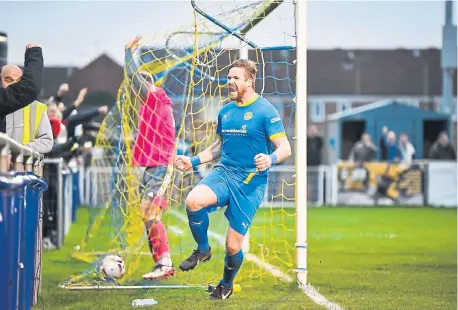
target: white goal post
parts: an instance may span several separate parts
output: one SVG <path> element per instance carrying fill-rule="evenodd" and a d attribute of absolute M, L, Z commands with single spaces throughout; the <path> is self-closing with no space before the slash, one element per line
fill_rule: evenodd
<path fill-rule="evenodd" d="M 249 55 L 249 48 L 247 43 L 243 41 L 240 41 L 240 45 L 239 56 L 240 59 L 248 59 Z M 248 253 L 250 249 L 250 241 L 249 243 L 250 237 L 250 231 L 248 230 L 245 236 L 244 241 L 242 245 L 242 252 L 244 253 Z"/>
<path fill-rule="evenodd" d="M 296 269 L 298 282 L 305 287 L 307 283 L 307 183 L 307 102 L 307 57 L 306 34 L 306 16 L 307 12 L 306 7 L 306 0 L 299 0 L 294 2 L 296 7 L 295 13 L 296 39 L 296 117 L 295 121 L 296 129 L 296 140 L 297 140 L 295 156 L 296 160 L 296 193 L 295 197 L 296 209 Z M 248 46 L 245 41 L 240 41 L 240 46 L 239 57 L 242 59 L 248 59 Z M 249 253 L 249 230 L 242 246 L 243 252 Z"/>
<path fill-rule="evenodd" d="M 306 286 L 307 282 L 307 185 L 307 89 L 307 40 L 306 36 L 307 18 L 307 4 L 306 0 L 298 0 L 296 3 L 296 78 L 296 118 L 295 122 L 296 128 L 296 150 L 295 154 L 296 162 L 296 229 L 296 265 L 297 279 L 300 285 Z"/>

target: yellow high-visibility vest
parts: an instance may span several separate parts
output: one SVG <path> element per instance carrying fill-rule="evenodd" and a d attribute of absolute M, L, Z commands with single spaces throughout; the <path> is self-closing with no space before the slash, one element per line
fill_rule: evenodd
<path fill-rule="evenodd" d="M 38 101 L 34 101 L 33 103 L 27 106 L 23 110 L 23 122 L 24 124 L 23 139 L 22 143 L 25 145 L 32 141 L 36 138 L 37 132 L 43 113 L 47 113 L 47 105 L 44 104 Z M 32 125 L 31 122 L 32 118 L 34 120 Z"/>

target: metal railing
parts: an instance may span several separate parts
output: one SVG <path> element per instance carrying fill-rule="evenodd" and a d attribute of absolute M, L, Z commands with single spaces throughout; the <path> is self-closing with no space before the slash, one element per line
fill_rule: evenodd
<path fill-rule="evenodd" d="M 29 309 L 36 304 L 41 280 L 41 211 L 42 205 L 41 198 L 42 194 L 47 188 L 47 184 L 42 180 L 43 155 L 35 152 L 11 139 L 6 135 L 0 133 L 0 241 L 3 253 L 0 257 L 0 291 L 2 296 L 0 300 L 0 309 Z"/>
<path fill-rule="evenodd" d="M 71 225 L 76 219 L 76 211 L 80 203 L 79 194 L 80 179 L 79 171 L 70 168 L 66 166 L 62 158 L 46 158 L 44 161 L 44 178 L 48 185 L 48 191 L 43 196 L 43 214 L 45 223 L 44 228 L 45 240 L 50 241 L 52 245 L 60 249 L 64 243 L 65 237 L 69 233 Z"/>

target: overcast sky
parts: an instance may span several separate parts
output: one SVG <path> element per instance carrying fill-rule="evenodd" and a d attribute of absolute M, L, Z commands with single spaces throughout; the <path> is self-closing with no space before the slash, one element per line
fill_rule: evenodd
<path fill-rule="evenodd" d="M 0 1 L 0 31 L 7 31 L 9 38 L 9 62 L 22 64 L 24 48 L 28 42 L 35 42 L 43 45 L 46 65 L 70 65 L 83 66 L 104 52 L 108 54 L 118 62 L 122 61 L 124 43 L 138 33 L 150 39 L 156 34 L 193 25 L 193 10 L 189 1 L 175 1 L 123 2 L 107 1 L 91 2 L 85 1 L 35 2 L 15 1 Z M 331 1 L 320 0 L 308 2 L 308 48 L 424 48 L 441 46 L 441 29 L 445 19 L 445 1 Z M 248 37 L 260 46 L 291 45 L 295 42 L 289 35 L 294 33 L 292 4 L 284 3 L 271 15 L 251 32 Z M 201 6 L 218 11 L 219 5 L 207 2 Z M 455 8 L 452 20 L 456 20 Z"/>

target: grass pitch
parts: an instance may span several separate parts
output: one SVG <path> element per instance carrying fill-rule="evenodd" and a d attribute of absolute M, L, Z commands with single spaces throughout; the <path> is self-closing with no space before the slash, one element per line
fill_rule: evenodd
<path fill-rule="evenodd" d="M 457 218 L 456 209 L 411 208 L 364 208 L 339 207 L 335 208 L 310 208 L 308 216 L 308 256 L 309 282 L 329 300 L 337 303 L 345 309 L 456 309 L 457 293 Z M 153 298 L 159 302 L 153 309 L 258 309 L 325 309 L 314 304 L 294 283 L 284 283 L 259 271 L 253 263 L 245 261 L 241 271 L 242 277 L 235 280 L 243 286 L 241 292 L 234 294 L 229 300 L 218 302 L 206 301 L 207 294 L 203 288 L 174 289 L 71 291 L 57 287 L 60 283 L 87 269 L 91 265 L 71 258 L 73 246 L 79 244 L 86 232 L 89 216 L 88 208 L 81 208 L 78 212 L 78 220 L 72 227 L 62 250 L 45 252 L 43 258 L 43 285 L 37 309 L 131 309 L 131 301 L 138 298 Z M 263 240 L 264 246 L 271 251 L 264 259 L 286 271 L 292 278 L 291 267 L 294 257 L 294 218 L 268 209 L 260 209 L 255 218 L 255 228 L 251 230 L 253 240 Z M 214 256 L 209 263 L 198 267 L 191 273 L 184 274 L 179 271 L 172 283 L 196 282 L 219 278 L 222 273 L 224 250 L 210 237 L 211 246 L 215 246 Z M 189 249 L 194 245 L 187 225 L 171 215 L 167 223 L 182 230 L 181 237 L 169 230 L 170 242 L 173 250 L 172 257 L 176 265 L 189 254 Z M 224 236 L 226 228 L 221 212 L 210 217 L 211 225 L 210 229 Z M 151 268 L 151 259 L 145 256 L 136 277 Z M 101 230 L 90 242 L 103 244 L 108 238 Z M 254 244 L 253 253 L 267 255 Z"/>

